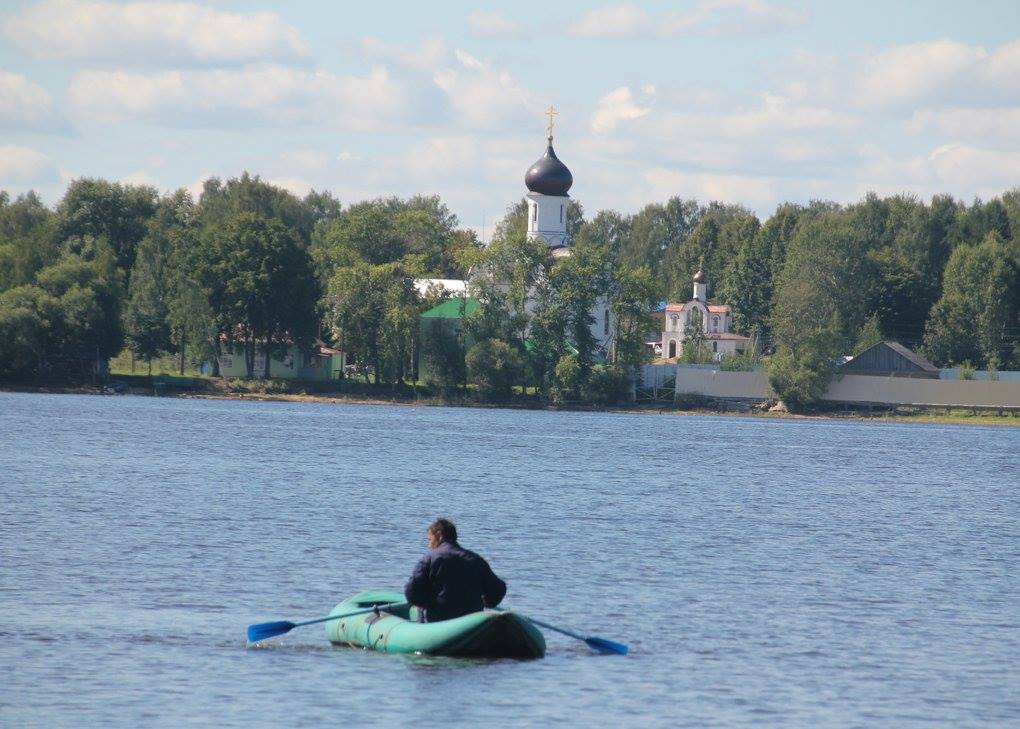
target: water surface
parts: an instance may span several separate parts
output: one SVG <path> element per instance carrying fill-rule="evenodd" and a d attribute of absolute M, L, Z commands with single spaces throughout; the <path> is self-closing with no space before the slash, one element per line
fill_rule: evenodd
<path fill-rule="evenodd" d="M 0 393 L 0 724 L 7 726 L 400 726 L 439 723 L 452 726 L 1016 726 L 1020 721 L 1020 432 L 1012 428 L 218 401 Z M 424 526 L 439 514 L 456 520 L 465 545 L 481 552 L 511 586 L 505 603 L 540 619 L 631 644 L 629 657 L 594 657 L 584 645 L 548 632 L 549 656 L 539 661 L 472 661 L 383 655 L 329 646 L 319 625 L 301 628 L 265 649 L 246 649 L 243 632 L 249 622 L 317 617 L 360 588 L 400 588 L 425 545 Z"/>

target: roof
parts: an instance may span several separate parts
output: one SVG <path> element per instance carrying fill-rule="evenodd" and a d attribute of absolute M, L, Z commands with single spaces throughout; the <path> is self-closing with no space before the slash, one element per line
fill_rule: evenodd
<path fill-rule="evenodd" d="M 897 342 L 891 341 L 887 341 L 880 343 L 887 346 L 925 371 L 938 372 L 939 370 L 931 362 L 921 355 L 916 353 Z"/>
<path fill-rule="evenodd" d="M 703 303 L 696 300 L 692 300 L 684 303 L 670 303 L 665 306 L 665 310 L 670 312 L 675 311 L 683 311 L 687 306 L 693 302 Z M 724 304 L 708 304 L 706 309 L 710 312 L 717 313 L 729 313 L 731 310 L 731 306 Z"/>
<path fill-rule="evenodd" d="M 929 361 L 921 355 L 894 341 L 882 341 L 870 347 L 849 360 L 844 364 L 850 369 L 865 367 L 872 366 L 880 363 L 869 355 L 876 354 L 876 350 L 887 349 L 908 362 L 922 372 L 938 374 L 939 370 Z"/>
<path fill-rule="evenodd" d="M 728 333 L 711 333 L 707 335 L 707 338 L 711 340 L 732 340 L 749 341 L 750 338 L 742 335 L 726 332 Z"/>
<path fill-rule="evenodd" d="M 572 175 L 567 167 L 557 158 L 550 138 L 545 154 L 528 169 L 525 178 L 525 183 L 530 192 L 553 196 L 566 196 L 573 182 Z"/>
<path fill-rule="evenodd" d="M 456 319 L 462 318 L 466 315 L 473 314 L 478 308 L 480 303 L 477 299 L 469 297 L 456 297 L 447 300 L 424 312 L 420 316 L 423 318 L 433 318 Z"/>

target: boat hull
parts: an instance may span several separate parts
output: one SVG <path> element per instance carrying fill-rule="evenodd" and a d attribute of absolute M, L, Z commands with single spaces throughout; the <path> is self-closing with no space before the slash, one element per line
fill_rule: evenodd
<path fill-rule="evenodd" d="M 325 623 L 327 637 L 333 644 L 354 646 L 390 653 L 415 653 L 444 656 L 538 658 L 545 654 L 545 637 L 528 619 L 514 612 L 485 610 L 450 620 L 428 623 L 418 622 L 419 612 L 417 608 L 404 608 L 392 612 L 370 613 L 343 618 Z M 405 601 L 401 593 L 382 591 L 361 592 L 338 604 L 330 614 L 341 614 L 379 605 Z"/>

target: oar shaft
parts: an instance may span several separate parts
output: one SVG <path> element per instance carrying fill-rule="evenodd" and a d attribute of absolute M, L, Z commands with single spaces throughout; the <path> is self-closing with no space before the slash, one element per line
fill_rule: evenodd
<path fill-rule="evenodd" d="M 399 608 L 407 605 L 406 601 L 405 603 L 394 603 L 379 605 L 364 609 L 352 612 L 328 616 L 311 620 L 296 623 L 294 627 L 298 627 L 313 624 L 374 612 Z"/>
<path fill-rule="evenodd" d="M 540 626 L 582 641 L 587 640 L 587 637 L 562 628 L 557 627 L 536 619 L 529 616 L 527 619 L 533 623 Z"/>

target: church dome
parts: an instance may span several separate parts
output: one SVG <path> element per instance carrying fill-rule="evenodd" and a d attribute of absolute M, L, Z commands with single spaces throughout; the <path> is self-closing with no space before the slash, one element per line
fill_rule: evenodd
<path fill-rule="evenodd" d="M 699 268 L 699 269 L 695 274 L 693 278 L 694 283 L 699 284 L 706 282 L 706 276 L 704 271 Z"/>
<path fill-rule="evenodd" d="M 558 159 L 554 151 L 550 137 L 550 142 L 544 155 L 530 167 L 525 176 L 525 183 L 529 191 L 545 195 L 558 196 L 566 196 L 573 182 L 572 175 L 568 168 Z"/>

